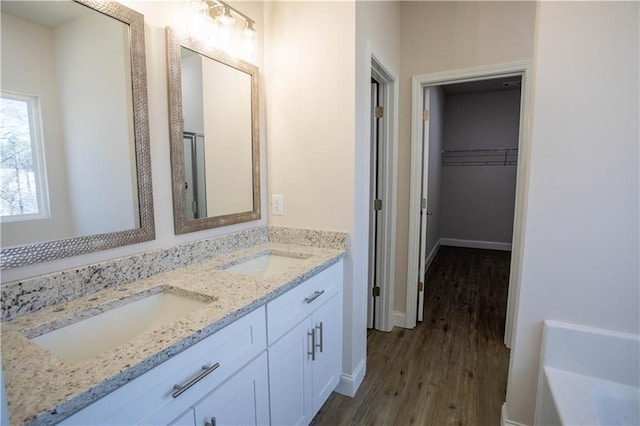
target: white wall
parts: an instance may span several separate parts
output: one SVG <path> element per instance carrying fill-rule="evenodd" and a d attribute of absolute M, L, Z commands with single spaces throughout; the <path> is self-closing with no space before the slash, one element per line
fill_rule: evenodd
<path fill-rule="evenodd" d="M 395 80 L 391 85 L 395 94 L 394 99 L 388 99 L 393 111 L 387 113 L 387 123 L 393 125 L 395 130 L 387 142 L 392 145 L 391 152 L 397 147 L 398 84 L 400 66 L 400 3 L 392 1 L 356 1 L 356 7 L 355 96 L 355 166 L 354 231 L 352 245 L 354 259 L 354 287 L 349 299 L 345 297 L 345 307 L 358 313 L 358 321 L 353 323 L 350 333 L 354 336 L 358 351 L 353 354 L 353 363 L 362 363 L 364 373 L 366 358 L 366 330 L 369 224 L 371 128 L 371 78 L 372 54 Z"/>
<path fill-rule="evenodd" d="M 541 2 L 538 11 L 534 68 L 531 155 L 521 285 L 516 316 L 515 343 L 512 349 L 506 401 L 507 417 L 511 421 L 532 425 L 543 319 L 550 319 L 636 334 L 640 333 L 639 220 L 639 38 L 639 4 L 635 2 Z"/>
<path fill-rule="evenodd" d="M 39 97 L 42 120 L 43 139 L 45 147 L 45 157 L 50 203 L 50 212 L 51 218 L 47 219 L 2 223 L 2 246 L 10 246 L 69 237 L 73 234 L 69 211 L 66 183 L 67 178 L 64 154 L 64 147 L 60 129 L 58 108 L 59 100 L 55 68 L 54 43 L 53 31 L 49 28 L 2 12 L 2 34 L 1 89 Z"/>
<path fill-rule="evenodd" d="M 268 193 L 284 194 L 284 216 L 269 215 L 269 224 L 281 226 L 346 231 L 354 239 L 354 133 L 355 15 L 355 4 L 351 2 L 271 2 L 265 4 L 265 19 L 268 27 L 266 57 L 268 152 Z M 354 277 L 355 258 L 360 255 L 354 246 L 345 261 L 344 320 L 344 345 L 343 370 L 349 377 L 347 381 L 358 381 L 352 377 L 366 351 L 366 327 L 364 321 L 366 306 L 353 298 L 360 296 L 361 281 Z"/>
<path fill-rule="evenodd" d="M 441 190 L 443 169 L 442 164 L 442 157 L 441 153 L 443 149 L 445 130 L 444 126 L 446 115 L 444 93 L 440 87 L 433 87 L 429 89 L 429 137 L 428 187 L 427 210 L 434 214 L 427 217 L 427 230 L 426 249 L 424 254 L 427 259 L 432 253 L 441 236 L 441 224 L 446 218 L 446 213 L 443 209 L 442 204 L 443 195 Z"/>
<path fill-rule="evenodd" d="M 268 216 L 271 225 L 351 231 L 353 204 L 353 115 L 354 31 L 355 19 L 354 4 L 350 2 L 272 2 L 266 4 L 268 28 L 266 67 L 268 123 L 268 177 L 269 193 L 284 194 L 284 216 Z"/>
<path fill-rule="evenodd" d="M 409 202 L 410 181 L 411 77 L 416 75 L 532 59 L 533 52 L 533 35 L 536 6 L 534 2 L 524 1 L 489 2 L 473 1 L 468 2 L 425 1 L 421 2 L 402 2 L 401 65 L 399 141 L 398 152 L 398 208 L 396 256 L 395 311 L 405 312 L 408 251 Z"/>
<path fill-rule="evenodd" d="M 191 233 L 178 236 L 174 235 L 169 146 L 166 47 L 165 29 L 167 25 L 186 31 L 193 29 L 189 6 L 183 2 L 176 2 L 123 0 L 121 3 L 143 14 L 145 21 L 145 42 L 151 149 L 152 177 L 156 232 L 156 239 L 152 241 L 23 267 L 2 271 L 1 282 L 7 282 L 102 261 L 164 247 L 170 247 L 181 243 L 203 239 L 239 230 L 267 224 L 265 213 L 261 220 L 220 228 Z M 240 10 L 255 20 L 257 32 L 255 62 L 263 71 L 263 40 L 265 28 L 263 22 L 263 4 L 259 2 L 231 2 Z M 261 75 L 260 85 L 261 119 L 261 151 L 262 211 L 266 212 L 266 177 L 264 111 L 264 76 Z"/>
<path fill-rule="evenodd" d="M 70 207 L 75 237 L 131 229 L 139 227 L 139 215 L 135 166 L 135 153 L 132 147 L 133 136 L 132 100 L 131 91 L 125 89 L 131 87 L 130 50 L 126 44 L 130 35 L 123 24 L 100 14 L 92 13 L 74 20 L 55 29 L 55 48 L 60 102 L 62 131 L 65 147 Z"/>
<path fill-rule="evenodd" d="M 517 167 L 513 165 L 474 165 L 470 166 L 443 166 L 442 184 L 441 237 L 445 238 L 507 244 L 511 245 L 513 226 Z M 445 99 L 444 150 L 466 149 L 517 148 L 520 118 L 520 90 L 515 90 L 446 95 Z M 497 160 L 493 158 L 482 157 L 481 159 Z"/>

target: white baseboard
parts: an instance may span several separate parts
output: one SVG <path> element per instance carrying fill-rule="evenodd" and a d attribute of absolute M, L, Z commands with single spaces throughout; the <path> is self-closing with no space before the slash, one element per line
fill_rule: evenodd
<path fill-rule="evenodd" d="M 508 251 L 512 251 L 512 244 L 510 243 L 493 242 L 489 241 L 469 240 L 458 239 L 448 238 L 441 238 L 439 241 L 440 245 L 447 246 L 473 248 L 495 250 Z"/>
<path fill-rule="evenodd" d="M 529 426 L 522 423 L 508 420 L 507 415 L 507 413 L 506 402 L 502 404 L 501 415 L 500 425 L 503 426 Z"/>
<path fill-rule="evenodd" d="M 439 239 L 436 243 L 431 251 L 428 255 L 426 259 L 425 267 L 425 271 L 427 271 L 428 270 L 438 251 L 441 244 L 441 239 Z"/>
<path fill-rule="evenodd" d="M 354 397 L 364 378 L 365 373 L 366 369 L 366 360 L 362 359 L 358 364 L 352 374 L 342 373 L 340 380 L 334 392 L 336 392 L 349 397 Z"/>
<path fill-rule="evenodd" d="M 401 327 L 405 328 L 406 327 L 405 320 L 405 313 L 403 312 L 393 311 L 393 323 L 394 327 Z"/>

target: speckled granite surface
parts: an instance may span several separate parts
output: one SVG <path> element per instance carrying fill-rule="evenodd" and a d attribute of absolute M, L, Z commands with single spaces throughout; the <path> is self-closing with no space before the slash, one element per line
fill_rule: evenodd
<path fill-rule="evenodd" d="M 302 245 L 259 241 L 266 228 L 258 228 L 254 244 L 207 241 L 204 248 L 194 257 L 203 256 L 206 260 L 192 260 L 183 266 L 145 278 L 112 283 L 105 289 L 68 301 L 56 304 L 2 323 L 1 342 L 3 373 L 12 424 L 30 423 L 52 424 L 75 412 L 225 326 L 299 284 L 320 271 L 339 261 L 346 253 L 346 233 L 342 238 L 345 244 L 342 248 L 314 247 L 310 245 L 313 240 L 318 246 L 331 247 L 337 237 L 331 232 L 324 241 L 301 237 Z M 204 300 L 213 300 L 211 303 L 172 323 L 149 331 L 118 347 L 92 359 L 71 365 L 31 341 L 26 336 L 32 337 L 86 316 L 88 312 L 100 312 L 105 304 L 112 306 L 130 301 L 130 297 L 142 292 L 155 291 L 157 287 L 170 287 L 180 291 L 198 294 Z M 262 278 L 228 272 L 217 268 L 264 252 L 287 253 L 303 260 L 274 275 Z M 145 264 L 159 261 L 155 252 L 136 256 L 137 269 L 146 271 L 164 267 Z M 209 252 L 211 245 L 221 247 L 220 251 Z M 295 230 L 284 233 L 290 236 L 305 230 Z M 177 246 L 176 251 L 186 253 L 184 246 Z M 56 277 L 55 282 L 64 282 L 64 277 Z M 71 280 L 82 282 L 82 278 L 74 277 Z M 98 281 L 98 288 L 107 287 Z M 46 294 L 56 294 L 55 288 Z"/>
<path fill-rule="evenodd" d="M 270 226 L 268 228 L 268 241 L 273 242 L 301 245 L 329 248 L 344 250 L 348 250 L 348 243 L 347 234 L 342 232 L 326 231 Z"/>
<path fill-rule="evenodd" d="M 82 267 L 49 274 L 29 279 L 3 284 L 0 288 L 1 320 L 7 320 L 55 304 L 74 299 L 107 288 L 145 278 L 183 266 L 211 258 L 268 241 L 267 227 L 259 227 L 209 239 L 192 242 L 168 248 L 115 259 Z"/>
<path fill-rule="evenodd" d="M 2 320 L 12 319 L 48 306 L 77 298 L 107 288 L 145 278 L 183 266 L 209 259 L 258 244 L 271 242 L 347 250 L 347 234 L 341 232 L 323 231 L 278 227 L 268 227 L 264 226 L 204 240 L 192 242 L 165 249 L 158 250 L 116 259 L 24 280 L 2 284 L 0 302 Z"/>

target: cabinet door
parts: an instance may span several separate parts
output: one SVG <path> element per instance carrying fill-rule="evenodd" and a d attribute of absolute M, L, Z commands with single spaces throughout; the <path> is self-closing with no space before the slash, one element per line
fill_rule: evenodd
<path fill-rule="evenodd" d="M 192 407 L 177 416 L 174 410 L 160 410 L 148 419 L 141 423 L 135 423 L 141 426 L 156 426 L 160 425 L 181 426 L 196 426 L 195 420 L 194 410 Z M 128 423 L 101 423 L 107 425 L 114 425 L 118 424 L 125 425 Z"/>
<path fill-rule="evenodd" d="M 195 426 L 194 408 L 191 408 L 188 410 L 180 416 L 169 423 L 170 426 Z"/>
<path fill-rule="evenodd" d="M 341 370 L 342 342 L 341 313 L 341 298 L 335 296 L 312 314 L 312 325 L 315 329 L 316 336 L 315 359 L 312 363 L 313 415 L 315 415 L 336 387 L 340 379 Z"/>
<path fill-rule="evenodd" d="M 269 348 L 269 385 L 271 405 L 271 425 L 306 425 L 312 420 L 311 373 L 311 338 L 309 334 L 311 327 L 310 319 L 306 319 L 300 323 L 287 333 L 276 343 Z"/>
<path fill-rule="evenodd" d="M 232 425 L 269 425 L 269 403 L 267 365 L 267 354 L 263 353 L 220 386 L 195 405 L 195 412 L 196 426 L 202 426 L 209 424 L 217 426 Z"/>

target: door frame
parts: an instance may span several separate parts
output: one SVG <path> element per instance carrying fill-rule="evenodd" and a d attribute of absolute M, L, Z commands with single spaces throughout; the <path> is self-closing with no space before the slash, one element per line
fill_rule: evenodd
<path fill-rule="evenodd" d="M 513 76 L 522 76 L 520 112 L 518 164 L 517 175 L 511 262 L 504 343 L 508 347 L 512 347 L 514 323 L 518 306 L 521 276 L 521 267 L 523 254 L 522 243 L 526 217 L 526 205 L 528 196 L 530 149 L 529 118 L 529 105 L 531 82 L 531 61 L 520 61 L 507 63 L 412 76 L 411 141 L 411 172 L 410 189 L 408 259 L 407 270 L 407 287 L 405 328 L 414 328 L 416 324 L 418 269 L 418 256 L 411 255 L 419 250 L 420 215 L 422 159 L 423 155 L 422 138 L 423 112 L 421 107 L 424 87 Z"/>
<path fill-rule="evenodd" d="M 375 329 L 382 331 L 392 331 L 394 324 L 393 317 L 394 295 L 393 283 L 395 275 L 396 244 L 397 176 L 397 149 L 398 140 L 397 136 L 398 122 L 398 78 L 385 64 L 383 57 L 374 46 L 370 46 L 370 75 L 367 81 L 373 78 L 382 86 L 383 94 L 383 106 L 386 119 L 379 135 L 382 140 L 383 149 L 379 154 L 383 157 L 381 171 L 382 175 L 382 218 L 380 251 L 377 256 L 380 262 L 380 296 L 378 304 L 379 309 L 376 308 Z M 366 136 L 368 141 L 372 138 L 369 129 Z M 370 164 L 368 174 L 370 178 L 371 169 L 374 165 Z M 371 99 L 367 99 L 367 106 L 371 106 Z M 368 194 L 370 194 L 370 180 L 368 180 Z M 369 110 L 369 123 L 373 111 Z M 371 246 L 368 238 L 367 249 Z M 368 292 L 367 302 L 371 301 Z M 367 281 L 370 274 L 367 270 Z M 367 293 L 371 286 L 367 285 Z M 369 224 L 366 226 L 368 235 Z"/>

